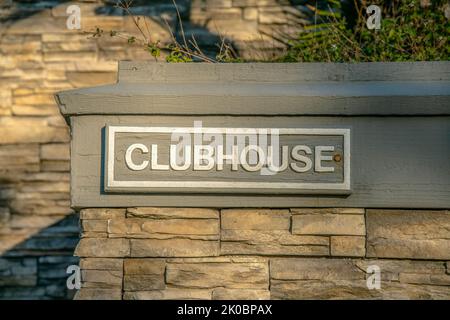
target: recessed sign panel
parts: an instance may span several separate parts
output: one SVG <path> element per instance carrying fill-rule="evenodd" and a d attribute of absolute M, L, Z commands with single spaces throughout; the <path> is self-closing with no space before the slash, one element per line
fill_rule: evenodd
<path fill-rule="evenodd" d="M 350 194 L 350 128 L 222 128 L 202 127 L 200 123 L 195 123 L 192 127 L 110 126 L 106 126 L 104 188 L 104 192 L 137 193 L 211 193 L 262 194 Z"/>

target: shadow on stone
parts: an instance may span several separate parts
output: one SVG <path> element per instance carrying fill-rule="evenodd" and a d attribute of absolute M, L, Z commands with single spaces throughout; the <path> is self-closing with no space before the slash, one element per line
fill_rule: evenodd
<path fill-rule="evenodd" d="M 0 299 L 71 299 L 75 290 L 68 290 L 66 286 L 66 280 L 69 275 L 66 272 L 68 266 L 74 264 L 78 265 L 78 258 L 73 256 L 74 249 L 79 240 L 78 214 L 72 214 L 42 230 L 5 252 L 0 257 Z"/>

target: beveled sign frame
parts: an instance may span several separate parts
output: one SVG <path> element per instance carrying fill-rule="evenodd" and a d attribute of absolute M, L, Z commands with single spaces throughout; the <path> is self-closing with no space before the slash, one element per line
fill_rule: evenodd
<path fill-rule="evenodd" d="M 212 193 L 272 193 L 275 189 L 280 194 L 338 194 L 343 195 L 351 193 L 351 128 L 270 128 L 270 130 L 277 130 L 280 135 L 334 136 L 341 136 L 343 140 L 343 181 L 326 183 L 320 182 L 261 182 L 251 181 L 247 182 L 239 181 L 164 181 L 160 180 L 152 181 L 148 180 L 138 181 L 115 180 L 114 169 L 115 141 L 116 133 L 171 133 L 175 131 L 184 133 L 221 134 L 245 134 L 250 130 L 258 132 L 263 130 L 267 131 L 267 128 L 256 128 L 194 127 L 166 127 L 107 125 L 105 129 L 104 184 L 104 191 L 108 193 Z"/>

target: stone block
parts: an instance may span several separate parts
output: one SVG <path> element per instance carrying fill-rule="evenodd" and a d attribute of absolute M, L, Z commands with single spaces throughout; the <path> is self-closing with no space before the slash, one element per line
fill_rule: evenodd
<path fill-rule="evenodd" d="M 212 299 L 215 300 L 270 300 L 270 290 L 246 289 L 237 289 L 215 288 L 212 293 Z"/>
<path fill-rule="evenodd" d="M 219 255 L 219 242 L 214 240 L 196 240 L 180 238 L 175 238 L 173 239 L 131 239 L 131 257 L 186 257 L 209 256 L 215 256 Z"/>
<path fill-rule="evenodd" d="M 244 8 L 243 11 L 243 18 L 246 20 L 258 20 L 258 9 L 256 8 Z"/>
<path fill-rule="evenodd" d="M 78 88 L 83 87 L 88 87 L 106 84 L 110 84 L 115 82 L 117 77 L 116 72 L 67 72 L 66 75 L 69 82 L 73 86 Z"/>
<path fill-rule="evenodd" d="M 188 218 L 197 219 L 219 219 L 219 214 L 218 210 L 205 208 L 181 208 L 159 207 L 138 207 L 136 208 L 128 208 L 126 215 L 129 218 L 135 217 L 136 218 L 161 219 L 190 219 Z"/>
<path fill-rule="evenodd" d="M 105 220 L 112 219 L 121 219 L 125 218 L 125 209 L 100 208 L 90 208 L 88 209 L 82 209 L 80 212 L 80 219 L 84 220 L 85 219 L 91 219 L 96 220 L 101 219 Z"/>
<path fill-rule="evenodd" d="M 126 259 L 124 262 L 124 271 L 126 275 L 164 275 L 165 269 L 165 264 L 166 264 L 164 259 Z"/>
<path fill-rule="evenodd" d="M 345 280 L 323 281 L 319 280 L 303 281 L 297 281 L 273 280 L 271 283 L 271 299 L 353 299 L 396 299 L 409 300 L 422 299 L 426 300 L 433 299 L 439 299 L 448 300 L 450 297 L 450 287 L 444 286 L 430 286 L 426 285 L 420 286 L 395 282 L 390 282 L 382 283 L 381 290 L 368 290 L 365 280 L 355 280 L 351 281 Z"/>
<path fill-rule="evenodd" d="M 226 209 L 221 211 L 221 228 L 231 230 L 289 230 L 290 226 L 290 214 L 289 210 L 263 209 Z"/>
<path fill-rule="evenodd" d="M 70 148 L 68 144 L 43 144 L 45 145 L 41 145 L 40 152 L 40 156 L 42 160 L 64 160 L 69 161 L 70 159 Z"/>
<path fill-rule="evenodd" d="M 126 219 L 110 219 L 108 225 L 108 232 L 111 237 L 149 238 L 153 238 L 157 237 L 168 238 L 174 237 L 182 235 L 187 238 L 194 239 L 217 240 L 219 236 L 219 219 L 164 219 L 160 220 L 156 219 L 128 218 Z"/>
<path fill-rule="evenodd" d="M 121 300 L 122 298 L 122 290 L 118 288 L 111 289 L 95 288 L 80 288 L 75 295 L 74 300 Z"/>
<path fill-rule="evenodd" d="M 450 212 L 442 210 L 368 210 L 367 215 L 367 257 L 394 258 L 429 259 L 445 260 L 450 258 Z"/>
<path fill-rule="evenodd" d="M 51 105 L 55 104 L 55 100 L 52 94 L 33 94 L 31 95 L 17 96 L 13 98 L 13 103 L 17 105 Z"/>
<path fill-rule="evenodd" d="M 14 105 L 11 110 L 13 115 L 20 116 L 54 116 L 59 114 L 59 110 L 56 105 Z"/>
<path fill-rule="evenodd" d="M 361 280 L 365 279 L 365 273 L 361 270 L 349 259 L 338 259 L 316 258 L 274 258 L 270 260 L 270 275 L 272 279 L 285 280 L 319 280 L 323 281 L 332 280 Z"/>
<path fill-rule="evenodd" d="M 426 261 L 404 260 L 394 260 L 382 259 L 380 260 L 372 259 L 366 260 L 355 260 L 355 264 L 362 270 L 366 271 L 369 266 L 377 266 L 380 268 L 382 281 L 400 281 L 400 273 L 433 276 L 440 276 L 445 274 L 446 270 L 445 266 L 442 262 L 436 261 Z"/>
<path fill-rule="evenodd" d="M 365 221 L 363 215 L 343 214 L 303 214 L 299 215 L 293 215 L 292 220 L 292 234 L 315 235 L 356 235 L 365 236 Z"/>
<path fill-rule="evenodd" d="M 212 294 L 210 289 L 196 289 L 172 288 L 168 288 L 163 290 L 139 291 L 130 292 L 128 291 L 124 292 L 123 299 L 126 300 L 210 300 Z"/>
<path fill-rule="evenodd" d="M 107 232 L 108 224 L 108 220 L 98 219 L 100 220 L 90 219 L 86 219 L 81 221 L 82 232 L 98 232 L 102 233 L 102 232 L 106 233 Z"/>
<path fill-rule="evenodd" d="M 69 172 L 70 170 L 70 162 L 68 161 L 62 161 L 46 160 L 42 160 L 41 163 L 41 170 L 47 172 Z"/>
<path fill-rule="evenodd" d="M 0 168 L 0 177 L 2 176 L 2 172 L 34 172 L 39 171 L 39 146 L 36 144 L 29 144 L 25 145 L 0 145 L 0 163 L 2 164 Z"/>
<path fill-rule="evenodd" d="M 75 250 L 75 255 L 81 257 L 99 257 L 104 258 L 112 257 L 110 258 L 119 257 L 125 257 L 129 256 L 130 252 L 130 243 L 128 239 L 108 239 L 98 238 L 100 239 L 92 238 L 81 238 Z"/>
<path fill-rule="evenodd" d="M 256 262 L 254 263 L 238 263 L 211 262 L 207 263 L 168 263 L 166 269 L 166 283 L 170 285 L 174 285 L 178 287 L 201 288 L 213 288 L 217 287 L 251 289 L 268 289 L 269 283 L 269 272 L 267 263 Z"/>
<path fill-rule="evenodd" d="M 80 260 L 80 268 L 84 270 L 101 270 L 122 271 L 123 269 L 123 263 L 124 265 L 123 259 L 105 258 L 83 258 L 81 259 Z"/>
<path fill-rule="evenodd" d="M 81 274 L 82 286 L 86 288 L 122 288 L 123 272 L 121 269 L 120 271 L 114 270 L 91 270 L 81 270 Z"/>
<path fill-rule="evenodd" d="M 124 262 L 124 270 L 125 274 L 124 281 L 124 289 L 131 291 L 145 291 L 156 290 L 165 288 L 165 283 L 164 279 L 165 275 L 165 261 L 162 259 L 126 259 Z"/>
<path fill-rule="evenodd" d="M 364 257 L 366 251 L 365 244 L 366 246 L 366 241 L 365 237 L 361 236 L 330 236 L 330 248 L 332 256 L 357 257 Z"/>
<path fill-rule="evenodd" d="M 124 290 L 131 291 L 145 291 L 163 289 L 165 288 L 164 277 L 163 275 L 124 275 Z"/>
<path fill-rule="evenodd" d="M 446 274 L 434 274 L 412 273 L 402 273 L 402 271 L 399 275 L 399 281 L 402 283 L 419 284 L 445 286 L 450 286 L 450 275 Z"/>
<path fill-rule="evenodd" d="M 329 255 L 329 237 L 319 236 L 311 236 L 293 235 L 287 230 L 275 230 L 271 231 L 255 230 L 221 230 L 221 254 L 244 254 L 267 255 Z"/>
<path fill-rule="evenodd" d="M 0 119 L 0 144 L 32 143 L 69 142 L 69 136 L 67 128 L 49 127 L 45 119 L 35 118 L 4 117 Z"/>

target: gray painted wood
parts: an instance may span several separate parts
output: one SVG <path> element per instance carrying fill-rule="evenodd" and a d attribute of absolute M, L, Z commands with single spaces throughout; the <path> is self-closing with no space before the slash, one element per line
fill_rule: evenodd
<path fill-rule="evenodd" d="M 197 115 L 336 115 L 450 115 L 450 62 L 378 63 L 348 64 L 323 64 L 319 63 L 301 64 L 165 64 L 142 62 L 122 62 L 119 68 L 120 81 L 113 85 L 67 91 L 58 94 L 57 98 L 62 114 L 67 117 L 78 115 L 100 114 Z"/>
<path fill-rule="evenodd" d="M 407 208 L 450 208 L 450 116 L 424 117 L 281 117 L 217 116 L 203 117 L 203 126 L 232 127 L 306 127 L 323 128 L 350 127 L 352 131 L 352 194 L 348 196 L 310 196 L 253 195 L 177 194 L 173 195 L 161 194 L 105 194 L 102 190 L 102 128 L 108 124 L 191 126 L 198 117 L 150 116 L 80 116 L 72 118 L 72 206 L 77 207 L 176 206 L 196 207 L 200 206 L 213 207 L 380 207 Z"/>
<path fill-rule="evenodd" d="M 119 65 L 119 82 L 144 83 L 179 83 L 212 82 L 222 81 L 243 83 L 248 82 L 269 83 L 280 82 L 284 83 L 306 81 L 337 81 L 342 82 L 351 81 L 450 81 L 450 71 L 449 62 L 444 61 L 424 62 L 396 62 L 346 63 L 262 63 L 228 64 L 194 63 L 178 64 L 156 63 L 149 63 L 145 61 L 121 61 Z"/>

